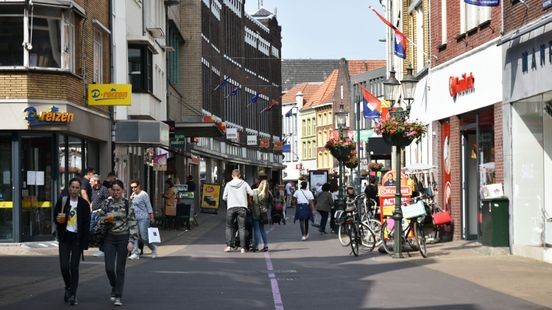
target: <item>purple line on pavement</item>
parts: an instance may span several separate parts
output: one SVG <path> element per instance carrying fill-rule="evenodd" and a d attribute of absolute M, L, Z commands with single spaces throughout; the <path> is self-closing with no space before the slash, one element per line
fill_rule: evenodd
<path fill-rule="evenodd" d="M 270 279 L 273 297 L 275 308 L 277 310 L 283 310 L 284 308 L 277 280 L 274 272 L 272 263 L 269 252 L 265 252 L 264 255 L 268 273 L 269 280 Z"/>

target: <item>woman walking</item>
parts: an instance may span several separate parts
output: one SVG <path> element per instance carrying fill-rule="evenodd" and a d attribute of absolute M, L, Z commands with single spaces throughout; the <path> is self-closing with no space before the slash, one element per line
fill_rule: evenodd
<path fill-rule="evenodd" d="M 267 180 L 262 180 L 259 184 L 258 188 L 254 189 L 252 214 L 254 230 L 254 243 L 253 252 L 258 251 L 258 246 L 260 237 L 262 237 L 263 242 L 263 246 L 262 251 L 267 252 L 268 250 L 268 238 L 264 226 L 266 224 L 268 224 L 268 214 L 269 204 L 273 197 L 268 184 Z"/>
<path fill-rule="evenodd" d="M 113 302 L 114 307 L 124 305 L 121 301 L 125 278 L 125 267 L 128 253 L 133 251 L 134 247 L 134 242 L 138 240 L 136 218 L 134 208 L 130 208 L 128 200 L 123 197 L 124 187 L 123 182 L 119 180 L 115 180 L 112 185 L 112 196 L 104 201 L 100 210 L 100 225 L 106 225 L 107 231 L 104 242 L 105 260 L 105 270 L 111 286 L 111 293 L 110 298 Z"/>
<path fill-rule="evenodd" d="M 308 232 L 309 228 L 309 220 L 313 222 L 314 198 L 312 192 L 307 189 L 307 182 L 303 181 L 300 185 L 300 189 L 295 191 L 293 198 L 297 205 L 294 220 L 294 222 L 298 220 L 300 221 L 300 227 L 302 235 L 302 241 L 308 240 L 309 234 Z"/>
<path fill-rule="evenodd" d="M 79 196 L 81 187 L 81 182 L 78 178 L 73 178 L 69 181 L 68 196 L 60 197 L 55 206 L 54 215 L 59 246 L 59 255 L 60 267 L 65 286 L 64 301 L 72 305 L 78 305 L 76 295 L 79 279 L 79 264 L 82 251 L 88 248 L 90 220 L 90 208 L 88 202 Z"/>
<path fill-rule="evenodd" d="M 321 217 L 320 225 L 319 230 L 322 235 L 326 233 L 325 229 L 328 218 L 329 213 L 333 205 L 333 201 L 332 194 L 329 192 L 330 188 L 330 183 L 325 183 L 322 187 L 322 192 L 318 196 L 316 200 L 316 210 L 320 213 Z"/>
<path fill-rule="evenodd" d="M 141 183 L 137 180 L 131 180 L 130 185 L 132 192 L 130 199 L 137 223 L 138 235 L 143 244 L 148 246 L 152 252 L 151 258 L 157 258 L 157 247 L 153 244 L 149 243 L 148 238 L 148 229 L 151 223 L 154 223 L 155 218 L 154 217 L 153 210 L 148 193 L 141 189 Z M 133 252 L 129 259 L 134 260 L 138 260 L 140 257 L 139 240 L 136 239 Z"/>

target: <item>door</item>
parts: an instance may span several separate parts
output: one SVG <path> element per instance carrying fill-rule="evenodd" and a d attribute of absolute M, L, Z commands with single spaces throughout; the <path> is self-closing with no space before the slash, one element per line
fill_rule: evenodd
<path fill-rule="evenodd" d="M 479 227 L 478 222 L 479 207 L 478 198 L 478 190 L 479 186 L 478 181 L 477 143 L 476 132 L 472 130 L 467 131 L 463 131 L 462 138 L 463 146 L 462 157 L 463 187 L 462 194 L 463 198 L 462 219 L 462 230 L 464 239 L 472 240 L 478 238 L 478 231 Z"/>
<path fill-rule="evenodd" d="M 52 203 L 53 184 L 52 180 L 53 162 L 53 148 L 52 135 L 38 135 L 36 136 L 22 136 L 21 141 L 21 204 L 22 208 L 21 213 L 21 237 L 22 241 L 28 241 L 47 240 L 52 239 L 53 228 L 52 225 Z"/>
<path fill-rule="evenodd" d="M 0 177 L 0 240 L 13 240 L 13 235 L 14 224 L 13 209 L 14 205 L 12 190 L 12 135 L 2 135 L 0 137 L 0 161 L 0 168 L 1 172 Z"/>

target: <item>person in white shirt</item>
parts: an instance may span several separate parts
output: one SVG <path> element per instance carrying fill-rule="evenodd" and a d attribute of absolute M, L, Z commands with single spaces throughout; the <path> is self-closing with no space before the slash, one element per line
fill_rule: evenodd
<path fill-rule="evenodd" d="M 294 222 L 299 220 L 302 237 L 303 241 L 307 240 L 309 236 L 308 229 L 309 231 L 309 220 L 312 221 L 314 220 L 313 214 L 314 208 L 314 196 L 312 192 L 307 189 L 307 182 L 304 181 L 300 183 L 300 189 L 295 191 L 293 198 L 296 202 L 296 211 L 294 219 Z"/>
<path fill-rule="evenodd" d="M 254 194 L 251 188 L 247 182 L 241 179 L 241 172 L 237 169 L 232 170 L 232 180 L 226 184 L 223 194 L 223 200 L 225 200 L 227 204 L 226 227 L 226 247 L 224 251 L 228 252 L 232 251 L 233 242 L 235 233 L 234 222 L 237 217 L 238 225 L 238 229 L 240 241 L 241 253 L 245 253 L 245 222 L 247 214 L 248 202 L 248 195 L 253 196 Z"/>

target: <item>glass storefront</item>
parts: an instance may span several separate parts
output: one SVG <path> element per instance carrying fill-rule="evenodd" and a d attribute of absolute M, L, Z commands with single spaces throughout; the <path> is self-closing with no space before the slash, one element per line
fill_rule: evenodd
<path fill-rule="evenodd" d="M 0 135 L 0 158 L 3 160 L 0 160 L 0 236 L 0 240 L 6 240 L 13 239 L 13 205 L 12 182 L 12 170 L 11 166 L 12 160 L 11 135 Z"/>
<path fill-rule="evenodd" d="M 550 175 L 552 168 L 552 99 L 549 93 L 548 95 L 540 95 L 522 100 L 514 103 L 512 113 L 512 155 L 513 169 L 512 173 L 513 189 L 513 224 L 515 228 L 513 234 L 515 244 L 534 246 L 542 246 L 544 241 L 544 227 L 546 219 L 552 217 L 552 195 L 549 189 L 552 184 L 545 176 Z"/>

